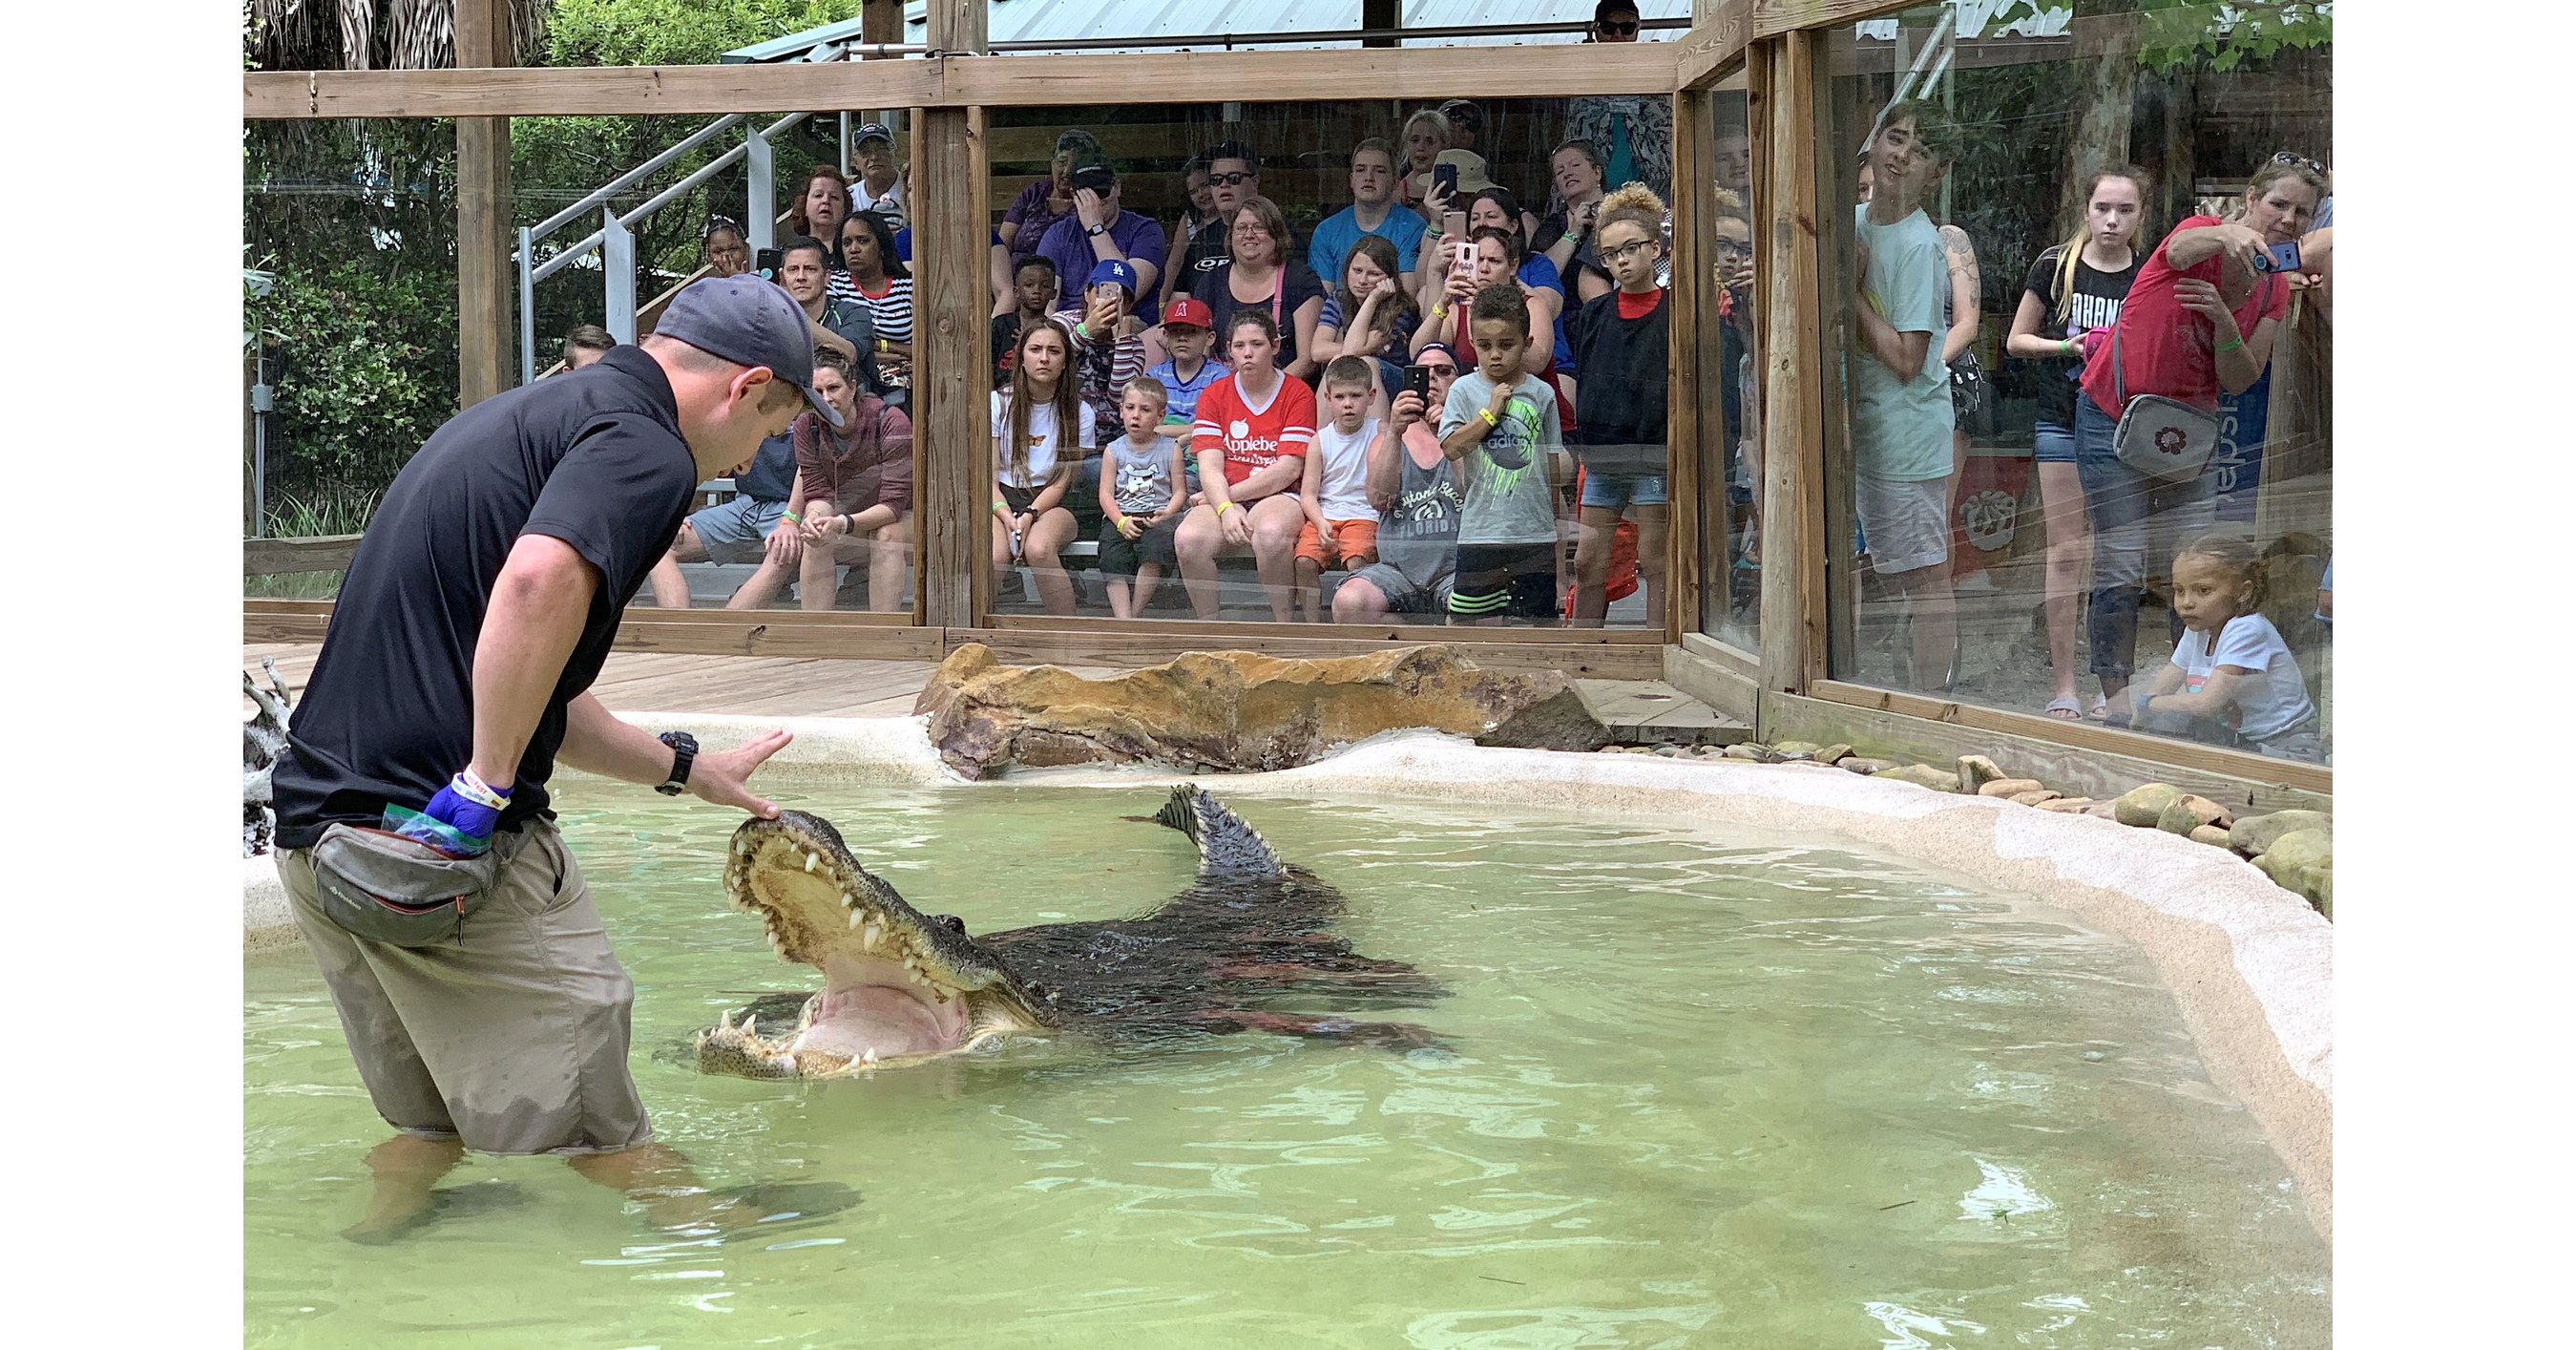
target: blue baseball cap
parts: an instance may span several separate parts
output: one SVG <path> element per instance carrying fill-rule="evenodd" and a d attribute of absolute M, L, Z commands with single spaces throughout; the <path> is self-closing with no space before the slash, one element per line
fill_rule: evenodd
<path fill-rule="evenodd" d="M 1138 275 L 1130 263 L 1123 260 L 1111 259 L 1097 262 L 1089 275 L 1086 287 L 1115 283 L 1124 288 L 1132 299 L 1138 289 Z"/>
<path fill-rule="evenodd" d="M 826 425 L 839 430 L 843 424 L 837 412 L 813 389 L 813 341 L 808 319 L 801 306 L 784 289 L 751 272 L 725 278 L 705 277 L 678 291 L 657 323 L 655 332 L 739 365 L 765 367 L 777 378 L 794 383 Z"/>

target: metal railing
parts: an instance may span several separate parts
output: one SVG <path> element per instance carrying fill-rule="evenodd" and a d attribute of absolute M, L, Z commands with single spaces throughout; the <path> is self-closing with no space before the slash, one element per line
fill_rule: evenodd
<path fill-rule="evenodd" d="M 522 384 L 536 378 L 535 284 L 593 254 L 600 256 L 605 289 L 605 327 L 621 344 L 636 341 L 637 267 L 633 226 L 689 194 L 736 163 L 745 164 L 747 181 L 744 232 L 753 255 L 773 246 L 776 215 L 773 139 L 813 113 L 796 112 L 764 126 L 749 126 L 741 143 L 622 214 L 614 201 L 692 150 L 750 120 L 748 114 L 730 114 L 702 128 L 539 223 L 519 229 L 516 254 L 519 282 L 519 349 Z M 538 262 L 537 249 L 550 235 L 597 210 L 600 228 Z M 843 117 L 843 160 L 847 160 L 847 117 Z"/>

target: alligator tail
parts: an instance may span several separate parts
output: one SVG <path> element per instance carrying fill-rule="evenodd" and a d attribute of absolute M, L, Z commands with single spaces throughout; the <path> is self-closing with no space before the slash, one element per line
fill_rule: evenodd
<path fill-rule="evenodd" d="M 1287 866 L 1259 833 L 1204 789 L 1188 783 L 1174 786 L 1170 797 L 1153 819 L 1187 835 L 1200 847 L 1202 873 L 1238 877 L 1284 877 Z"/>

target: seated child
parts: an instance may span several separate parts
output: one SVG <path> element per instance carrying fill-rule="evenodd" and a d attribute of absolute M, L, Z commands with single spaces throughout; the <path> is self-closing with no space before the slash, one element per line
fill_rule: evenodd
<path fill-rule="evenodd" d="M 1334 593 L 1332 607 L 1336 623 L 1382 622 L 1387 615 L 1441 615 L 1448 611 L 1462 501 L 1455 468 L 1424 419 L 1429 410 L 1442 406 L 1459 369 L 1454 355 L 1444 344 L 1430 343 L 1415 358 L 1429 373 L 1428 399 L 1398 382 L 1387 422 L 1370 448 L 1370 503 L 1380 511 L 1379 560 L 1352 573 Z"/>
<path fill-rule="evenodd" d="M 1459 465 L 1463 500 L 1449 613 L 1451 624 L 1501 624 L 1508 615 L 1552 624 L 1557 617 L 1561 561 L 1551 460 L 1563 447 L 1554 389 L 1522 370 L 1533 330 L 1522 290 L 1508 281 L 1476 290 L 1465 315 L 1475 354 L 1475 368 L 1452 384 L 1440 418 L 1442 452 Z"/>
<path fill-rule="evenodd" d="M 1008 372 L 1021 330 L 1030 322 L 1046 317 L 1056 299 L 1058 280 L 1054 263 L 1041 255 L 1032 254 L 1018 261 L 1012 276 L 1012 295 L 1016 302 L 1016 309 L 993 317 L 991 332 L 991 347 L 996 388 L 1008 385 Z"/>
<path fill-rule="evenodd" d="M 2185 544 L 2172 565 L 2174 609 L 2185 629 L 2167 665 L 2138 696 L 2136 727 L 2248 747 L 2270 756 L 2313 762 L 2322 760 L 2317 714 L 2293 655 L 2272 623 L 2261 615 L 2260 558 L 2250 543 L 2236 536 L 2212 534 Z"/>
<path fill-rule="evenodd" d="M 1163 419 L 1166 402 L 1163 385 L 1150 375 L 1131 377 L 1122 391 L 1119 411 L 1125 435 L 1113 442 L 1104 455 L 1104 469 L 1098 490 L 1104 521 L 1099 537 L 1099 567 L 1115 617 L 1139 618 L 1167 566 L 1178 566 L 1173 540 L 1189 495 L 1181 472 L 1182 444 L 1164 431 Z"/>
<path fill-rule="evenodd" d="M 1209 360 L 1214 341 L 1212 314 L 1204 302 L 1185 294 L 1173 300 L 1164 310 L 1162 329 L 1170 359 L 1151 366 L 1149 372 L 1163 385 L 1167 396 L 1165 421 L 1177 419 L 1186 426 L 1194 421 L 1199 394 L 1230 371 L 1224 362 Z M 1185 457 L 1185 473 L 1195 505 L 1198 489 L 1198 467 L 1194 455 Z M 1190 433 L 1185 429 L 1176 436 L 1187 446 Z"/>
<path fill-rule="evenodd" d="M 1366 414 L 1377 392 L 1370 358 L 1349 354 L 1331 360 L 1323 373 L 1322 390 L 1331 418 L 1315 432 L 1314 451 L 1306 456 L 1299 495 L 1305 518 L 1295 550 L 1297 605 L 1303 622 L 1317 622 L 1321 572 L 1331 569 L 1352 570 L 1377 560 L 1375 540 L 1379 518 L 1366 493 L 1369 449 L 1381 424 Z"/>

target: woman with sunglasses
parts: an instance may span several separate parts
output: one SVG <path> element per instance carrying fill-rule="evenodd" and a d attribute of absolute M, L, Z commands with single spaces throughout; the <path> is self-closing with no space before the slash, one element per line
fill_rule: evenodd
<path fill-rule="evenodd" d="M 2090 663 L 2107 705 L 2105 724 L 2124 728 L 2131 722 L 2130 690 L 2139 600 L 2152 555 L 2159 566 L 2171 561 L 2175 541 L 2206 531 L 2214 519 L 2214 462 L 2181 483 L 2152 478 L 2121 461 L 2114 446 L 2120 417 L 2140 396 L 2159 395 L 2215 414 L 2222 393 L 2241 393 L 2262 377 L 2292 288 L 2281 255 L 2303 234 L 2328 185 L 2320 165 L 2286 151 L 2259 167 L 2249 181 L 2238 220 L 2198 214 L 2179 222 L 2146 258 L 2111 328 L 2084 336 L 2085 372 L 2075 410 L 2075 452 L 2095 544 L 2088 632 Z"/>
<path fill-rule="evenodd" d="M 1376 623 L 1390 614 L 1445 615 L 1454 578 L 1456 545 L 1463 500 L 1455 463 L 1443 451 L 1426 409 L 1444 406 L 1460 365 L 1447 345 L 1432 341 L 1418 351 L 1414 361 L 1430 373 L 1427 399 L 1399 385 L 1378 439 L 1370 446 L 1366 490 L 1371 504 L 1379 511 L 1378 560 L 1351 573 L 1334 592 L 1332 611 L 1335 623 Z"/>

